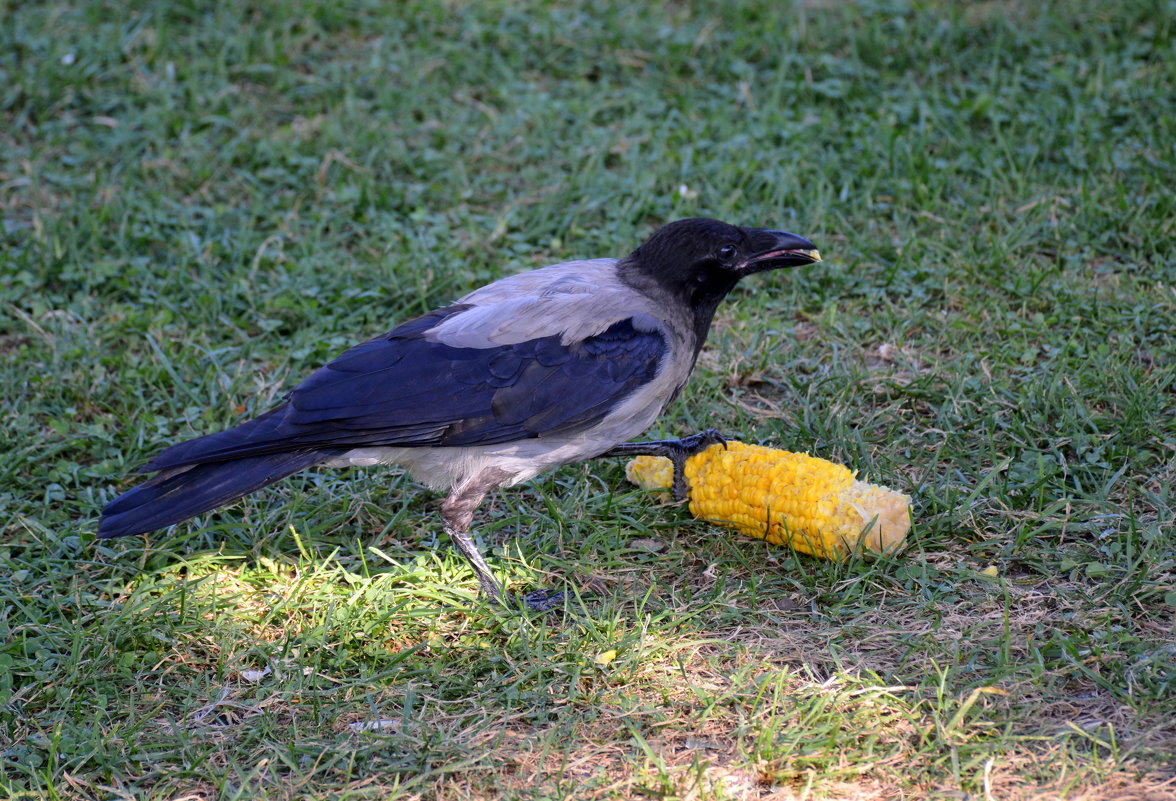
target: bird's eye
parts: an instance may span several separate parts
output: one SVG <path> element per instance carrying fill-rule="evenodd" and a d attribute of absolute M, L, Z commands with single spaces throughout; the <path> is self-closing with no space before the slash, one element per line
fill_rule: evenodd
<path fill-rule="evenodd" d="M 736 255 L 737 251 L 734 246 L 727 245 L 722 247 L 718 251 L 718 257 L 723 260 L 726 261 L 733 259 Z"/>

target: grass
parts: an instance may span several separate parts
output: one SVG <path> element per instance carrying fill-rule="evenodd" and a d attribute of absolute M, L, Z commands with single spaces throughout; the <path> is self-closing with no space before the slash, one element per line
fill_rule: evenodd
<path fill-rule="evenodd" d="M 3 398 L 0 497 L 0 794 L 12 799 L 791 798 L 1168 799 L 1176 792 L 1176 230 L 1176 6 L 1166 0 L 656 4 L 406 2 L 0 3 L 0 345 Z M 475 601 L 476 580 L 438 531 L 435 496 L 392 471 L 307 473 L 194 522 L 145 538 L 96 543 L 97 511 L 159 446 L 240 421 L 346 346 L 496 277 L 565 258 L 622 254 L 661 221 L 697 214 L 791 229 L 818 242 L 825 265 L 748 280 L 723 307 L 693 383 L 653 433 L 683 434 L 712 425 L 740 438 L 825 455 L 915 496 L 917 522 L 907 552 L 888 560 L 834 565 L 733 536 L 628 487 L 617 464 L 573 466 L 491 498 L 474 523 L 495 569 L 517 589 L 564 585 L 591 593 L 573 615 L 515 618 Z"/>

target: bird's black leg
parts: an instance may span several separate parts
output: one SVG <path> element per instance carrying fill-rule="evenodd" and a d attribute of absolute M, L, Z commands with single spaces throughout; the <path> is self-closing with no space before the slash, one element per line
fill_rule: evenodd
<path fill-rule="evenodd" d="M 685 463 L 689 457 L 715 444 L 726 445 L 727 440 L 715 429 L 708 429 L 683 439 L 643 442 L 625 443 L 615 446 L 598 457 L 631 457 L 644 455 L 668 458 L 673 466 L 673 480 L 671 488 L 675 501 L 686 501 L 688 489 L 685 474 Z"/>
<path fill-rule="evenodd" d="M 480 476 L 473 481 L 454 489 L 442 504 L 441 515 L 445 530 L 455 546 L 468 561 L 479 581 L 483 593 L 509 609 L 518 610 L 525 608 L 537 611 L 549 611 L 562 605 L 566 593 L 561 591 L 538 590 L 519 597 L 506 596 L 469 534 L 474 511 L 490 489 L 502 482 L 500 477 Z"/>
<path fill-rule="evenodd" d="M 468 561 L 477 576 L 483 593 L 502 603 L 503 595 L 500 585 L 492 575 L 487 564 L 467 531 L 446 525 L 445 530 L 453 543 Z"/>

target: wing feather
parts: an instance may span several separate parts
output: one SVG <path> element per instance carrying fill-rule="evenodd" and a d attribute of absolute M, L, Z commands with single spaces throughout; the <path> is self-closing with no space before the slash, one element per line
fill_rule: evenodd
<path fill-rule="evenodd" d="M 609 411 L 657 376 L 670 350 L 666 333 L 644 313 L 616 321 L 593 336 L 569 343 L 558 333 L 519 342 L 485 347 L 460 347 L 430 339 L 428 332 L 444 321 L 460 316 L 469 306 L 458 305 L 441 309 L 407 323 L 382 336 L 352 348 L 298 384 L 284 404 L 231 430 L 179 444 L 155 457 L 145 469 L 156 470 L 180 465 L 309 448 L 385 446 L 399 447 L 488 445 L 588 429 L 602 420 Z"/>

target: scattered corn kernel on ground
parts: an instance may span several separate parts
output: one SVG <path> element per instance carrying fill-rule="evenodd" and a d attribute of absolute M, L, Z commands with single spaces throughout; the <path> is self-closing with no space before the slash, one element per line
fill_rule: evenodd
<path fill-rule="evenodd" d="M 856 480 L 856 473 L 843 466 L 813 456 L 732 441 L 725 447 L 717 444 L 689 458 L 685 467 L 690 512 L 697 518 L 735 528 L 745 534 L 820 557 L 840 559 L 860 550 L 878 554 L 894 552 L 901 546 L 911 526 L 910 497 L 896 490 Z M 644 456 L 631 460 L 625 469 L 629 480 L 647 489 L 668 489 L 672 484 L 673 469 L 668 459 Z"/>

